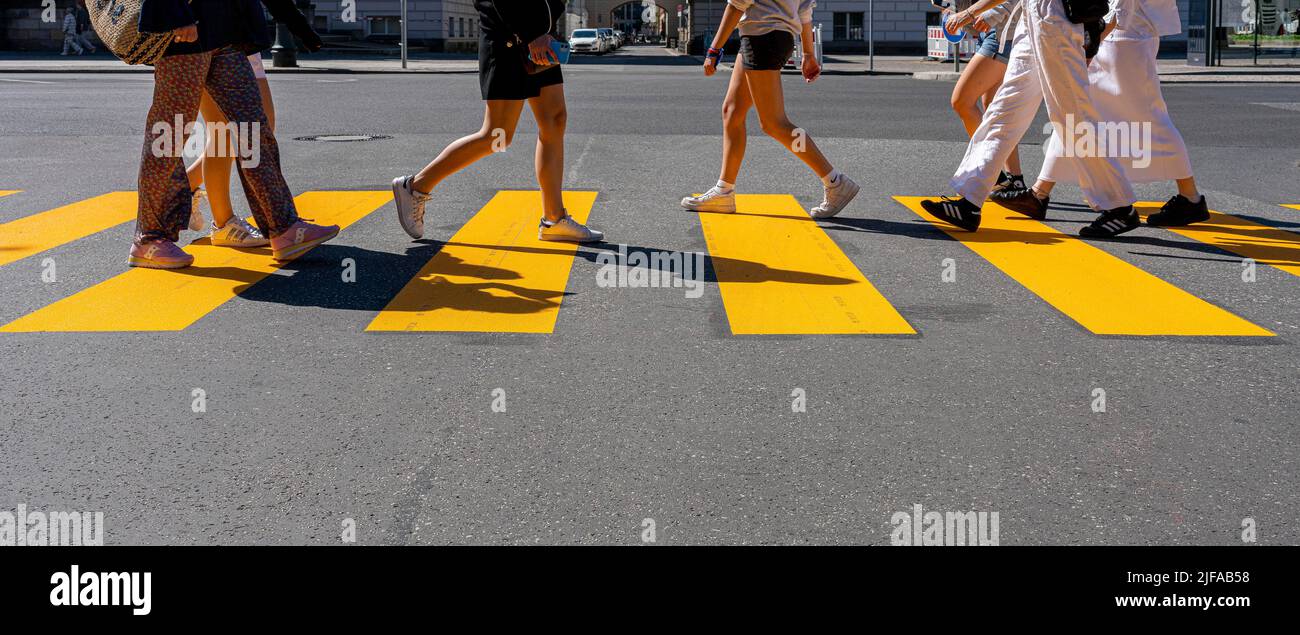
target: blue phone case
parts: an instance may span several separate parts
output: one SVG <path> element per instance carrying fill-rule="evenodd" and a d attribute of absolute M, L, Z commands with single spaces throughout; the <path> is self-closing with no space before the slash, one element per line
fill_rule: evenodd
<path fill-rule="evenodd" d="M 569 61 L 571 50 L 569 43 L 556 40 L 553 40 L 551 46 L 560 64 L 567 64 Z"/>

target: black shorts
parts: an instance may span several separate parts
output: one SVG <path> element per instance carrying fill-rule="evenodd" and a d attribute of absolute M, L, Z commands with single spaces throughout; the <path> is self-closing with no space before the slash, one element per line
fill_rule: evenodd
<path fill-rule="evenodd" d="M 778 30 L 754 36 L 742 36 L 740 44 L 740 56 L 746 70 L 781 70 L 792 55 L 794 50 L 794 35 L 787 31 Z"/>
<path fill-rule="evenodd" d="M 564 83 L 560 65 L 537 74 L 531 75 L 526 72 L 519 44 L 509 47 L 504 43 L 480 39 L 479 54 L 479 71 L 482 100 L 523 100 L 539 96 L 541 88 Z"/>

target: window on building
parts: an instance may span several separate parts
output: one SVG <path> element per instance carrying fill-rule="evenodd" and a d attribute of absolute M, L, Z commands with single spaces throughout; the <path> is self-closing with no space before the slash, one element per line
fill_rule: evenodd
<path fill-rule="evenodd" d="M 448 17 L 447 33 L 447 37 L 450 38 L 455 37 L 455 17 Z"/>
<path fill-rule="evenodd" d="M 459 34 L 461 37 L 465 37 L 467 34 L 465 20 L 462 16 L 462 18 L 458 18 Z"/>
<path fill-rule="evenodd" d="M 399 35 L 401 30 L 400 17 L 396 16 L 367 16 L 367 24 L 370 34 L 375 35 Z"/>
<path fill-rule="evenodd" d="M 864 40 L 864 12 L 834 12 L 833 17 L 833 39 L 838 41 L 843 40 Z"/>

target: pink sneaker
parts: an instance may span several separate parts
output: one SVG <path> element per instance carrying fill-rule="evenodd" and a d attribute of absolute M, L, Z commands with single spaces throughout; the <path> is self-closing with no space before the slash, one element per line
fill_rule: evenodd
<path fill-rule="evenodd" d="M 337 225 L 325 226 L 315 225 L 299 220 L 292 225 L 282 234 L 271 239 L 271 245 L 274 259 L 278 261 L 286 261 L 294 259 L 314 247 L 333 238 L 339 233 L 340 229 Z"/>
<path fill-rule="evenodd" d="M 129 266 L 160 269 L 177 269 L 187 267 L 193 263 L 194 257 L 181 249 L 173 242 L 164 239 L 145 243 L 133 242 L 129 255 L 128 262 Z"/>

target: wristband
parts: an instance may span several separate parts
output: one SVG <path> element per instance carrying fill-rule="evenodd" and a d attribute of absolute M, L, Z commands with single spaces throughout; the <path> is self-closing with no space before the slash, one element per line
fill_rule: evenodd
<path fill-rule="evenodd" d="M 716 60 L 716 63 L 720 63 L 724 53 L 723 49 L 713 48 L 709 48 L 706 54 L 706 60 L 711 59 Z"/>

